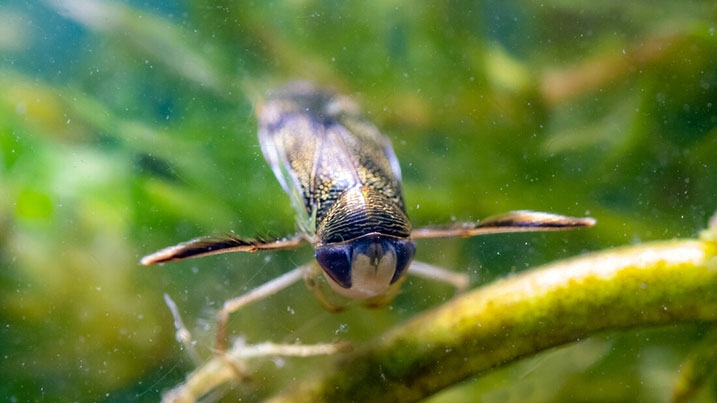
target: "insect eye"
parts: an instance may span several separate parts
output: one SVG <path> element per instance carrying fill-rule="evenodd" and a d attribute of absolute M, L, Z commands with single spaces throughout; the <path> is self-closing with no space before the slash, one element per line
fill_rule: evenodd
<path fill-rule="evenodd" d="M 396 240 L 392 240 L 393 246 L 396 256 L 396 267 L 394 275 L 390 283 L 393 284 L 403 276 L 408 268 L 415 254 L 415 245 L 413 241 Z"/>
<path fill-rule="evenodd" d="M 337 245 L 325 245 L 316 249 L 315 258 L 322 267 L 325 273 L 329 275 L 331 279 L 344 288 L 349 289 L 352 285 L 352 277 L 351 273 L 352 261 L 351 263 L 352 247 L 350 244 L 339 244 Z"/>

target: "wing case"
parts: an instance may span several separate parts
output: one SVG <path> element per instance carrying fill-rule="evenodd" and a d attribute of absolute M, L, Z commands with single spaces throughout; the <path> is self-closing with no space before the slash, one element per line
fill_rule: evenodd
<path fill-rule="evenodd" d="M 264 104 L 258 109 L 259 121 L 259 139 L 264 154 L 281 185 L 290 197 L 302 230 L 309 235 L 317 235 L 320 242 L 340 242 L 373 232 L 405 238 L 410 235 L 411 227 L 407 217 L 401 191 L 401 174 L 398 162 L 389 140 L 380 133 L 377 128 L 360 116 L 357 106 L 348 98 L 317 89 L 309 83 L 301 82 L 290 84 L 272 93 Z"/>

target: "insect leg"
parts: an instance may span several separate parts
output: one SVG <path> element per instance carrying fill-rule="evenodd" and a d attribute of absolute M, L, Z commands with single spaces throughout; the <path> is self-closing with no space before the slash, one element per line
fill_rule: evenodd
<path fill-rule="evenodd" d="M 247 239 L 229 235 L 220 237 L 214 236 L 198 238 L 172 246 L 168 247 L 146 256 L 141 259 L 140 263 L 145 266 L 154 264 L 225 253 L 238 252 L 253 252 L 271 250 L 281 250 L 294 249 L 307 239 L 301 234 L 288 238 L 267 240 L 259 238 Z"/>
<path fill-rule="evenodd" d="M 467 237 L 489 234 L 516 232 L 554 231 L 588 227 L 595 225 L 595 219 L 587 217 L 573 217 L 547 213 L 524 210 L 520 210 L 489 217 L 481 221 L 475 222 L 460 222 L 442 226 L 436 226 L 414 229 L 411 234 L 412 239 Z"/>
<path fill-rule="evenodd" d="M 332 290 L 325 277 L 318 263 L 314 261 L 310 265 L 305 272 L 304 279 L 306 287 L 313 293 L 316 299 L 326 311 L 334 313 L 343 311 L 348 306 L 355 302 L 354 300 L 344 297 Z"/>
<path fill-rule="evenodd" d="M 286 288 L 303 278 L 305 271 L 310 269 L 310 263 L 296 268 L 238 297 L 236 297 L 225 302 L 222 308 L 219 312 L 218 317 L 216 340 L 215 346 L 217 351 L 226 351 L 226 325 L 230 314 L 238 310 L 244 306 L 272 295 Z"/>
<path fill-rule="evenodd" d="M 436 266 L 426 263 L 414 260 L 411 264 L 407 273 L 420 277 L 432 280 L 438 280 L 453 285 L 458 293 L 463 291 L 469 286 L 469 278 L 467 274 L 463 273 L 458 273 Z"/>

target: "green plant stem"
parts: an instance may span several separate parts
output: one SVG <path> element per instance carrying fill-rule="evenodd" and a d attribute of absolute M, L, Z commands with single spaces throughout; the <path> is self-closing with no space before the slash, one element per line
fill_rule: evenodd
<path fill-rule="evenodd" d="M 610 330 L 698 321 L 717 321 L 717 244 L 713 239 L 657 242 L 590 254 L 546 266 L 505 279 L 460 296 L 395 328 L 347 355 L 340 355 L 325 369 L 269 401 L 276 402 L 334 402 L 338 401 L 407 402 L 419 400 L 453 384 L 515 360 L 555 346 L 578 341 L 593 334 Z"/>

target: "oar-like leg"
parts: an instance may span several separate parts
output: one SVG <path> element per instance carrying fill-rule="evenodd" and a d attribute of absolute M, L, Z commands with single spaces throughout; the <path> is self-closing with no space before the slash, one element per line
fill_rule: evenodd
<path fill-rule="evenodd" d="M 260 238 L 246 239 L 230 235 L 218 237 L 213 236 L 198 238 L 172 246 L 168 247 L 146 256 L 141 259 L 140 263 L 145 266 L 155 264 L 219 254 L 238 252 L 252 252 L 274 250 L 288 250 L 295 249 L 307 240 L 303 235 L 296 235 L 290 238 L 274 239 L 266 239 Z"/>
<path fill-rule="evenodd" d="M 585 217 L 573 217 L 547 213 L 524 210 L 520 210 L 489 217 L 481 221 L 473 222 L 459 222 L 441 226 L 433 226 L 414 229 L 411 234 L 412 239 L 446 238 L 458 237 L 463 238 L 489 234 L 519 232 L 552 231 L 567 230 L 593 226 L 596 222 L 593 218 Z M 409 269 L 409 273 L 417 276 L 441 281 L 452 284 L 459 293 L 467 288 L 469 279 L 466 274 L 453 272 L 445 269 L 422 262 L 413 261 Z"/>
<path fill-rule="evenodd" d="M 518 232 L 552 231 L 567 230 L 593 226 L 596 222 L 594 218 L 584 217 L 573 217 L 547 213 L 524 210 L 519 210 L 493 216 L 477 222 L 458 222 L 447 225 L 426 227 L 414 229 L 411 234 L 412 239 L 467 237 L 490 234 Z"/>

